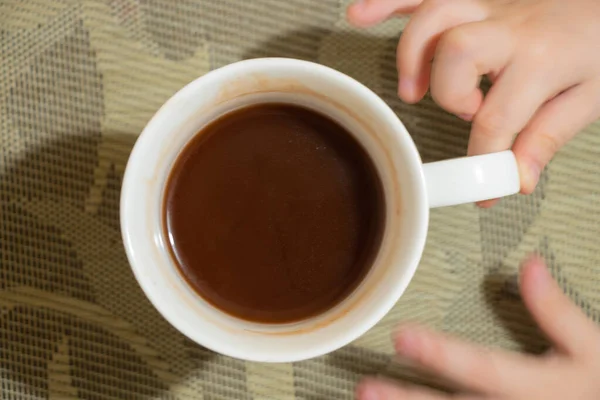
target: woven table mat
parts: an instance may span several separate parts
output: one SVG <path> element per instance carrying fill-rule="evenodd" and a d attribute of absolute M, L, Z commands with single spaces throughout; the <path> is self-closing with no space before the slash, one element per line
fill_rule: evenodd
<path fill-rule="evenodd" d="M 472 205 L 432 210 L 427 246 L 417 274 L 400 302 L 377 326 L 354 343 L 328 356 L 293 364 L 269 365 L 244 362 L 214 354 L 189 341 L 175 330 L 150 305 L 134 279 L 124 253 L 119 230 L 119 190 L 127 158 L 139 132 L 161 104 L 183 85 L 212 69 L 249 57 L 279 56 L 309 59 L 338 69 L 369 86 L 395 110 L 413 136 L 425 162 L 465 155 L 469 126 L 439 109 L 429 98 L 414 107 L 401 104 L 396 95 L 395 47 L 405 20 L 395 20 L 364 32 L 352 29 L 344 19 L 346 4 L 339 0 L 110 0 L 100 1 L 0 0 L 0 327 L 0 386 L 2 399 L 299 399 L 316 400 L 352 398 L 354 385 L 364 374 L 377 374 L 435 384 L 434 380 L 417 374 L 394 361 L 390 333 L 400 321 L 415 320 L 485 345 L 539 353 L 547 346 L 518 299 L 517 276 L 518 263 L 529 253 L 537 250 L 547 257 L 554 275 L 576 303 L 598 322 L 600 309 L 600 173 L 600 126 L 592 125 L 562 150 L 546 170 L 534 195 L 509 197 L 492 210 L 478 210 Z"/>

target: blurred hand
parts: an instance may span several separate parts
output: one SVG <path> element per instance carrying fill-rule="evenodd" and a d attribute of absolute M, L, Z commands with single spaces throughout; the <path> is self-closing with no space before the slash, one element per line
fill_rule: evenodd
<path fill-rule="evenodd" d="M 398 45 L 399 95 L 404 101 L 410 103 L 418 102 L 430 88 L 433 98 L 440 106 L 464 119 L 473 121 L 468 153 L 474 155 L 510 149 L 514 136 L 518 135 L 512 146 L 519 164 L 523 193 L 530 193 L 534 190 L 541 172 L 557 150 L 580 130 L 600 116 L 600 0 L 361 0 L 350 6 L 347 12 L 348 20 L 357 26 L 368 27 L 396 15 L 413 14 Z M 487 75 L 494 84 L 484 100 L 479 84 L 482 75 Z"/>
<path fill-rule="evenodd" d="M 578 307 L 572 304 L 552 278 L 542 260 L 535 258 L 524 264 L 521 274 L 521 291 L 523 300 L 533 317 L 554 345 L 553 351 L 543 356 L 535 356 L 485 349 L 417 327 L 405 327 L 395 336 L 395 346 L 399 355 L 434 373 L 454 382 L 465 391 L 451 396 L 420 387 L 403 385 L 367 378 L 357 388 L 358 400 L 560 400 L 597 400 L 600 396 L 600 329 L 586 317 Z"/>

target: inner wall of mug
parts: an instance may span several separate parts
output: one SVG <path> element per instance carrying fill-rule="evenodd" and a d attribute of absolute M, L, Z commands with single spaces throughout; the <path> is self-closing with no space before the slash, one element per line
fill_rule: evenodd
<path fill-rule="evenodd" d="M 380 144 L 355 117 L 323 99 L 304 93 L 271 93 L 249 94 L 220 104 L 202 115 L 187 126 L 177 142 L 180 147 L 171 161 L 165 177 L 160 179 L 166 182 L 173 166 L 179 155 L 193 137 L 202 131 L 204 127 L 225 114 L 252 105 L 275 103 L 282 103 L 298 105 L 326 115 L 341 125 L 352 134 L 367 152 L 376 169 L 383 188 L 384 206 L 384 228 L 377 247 L 377 253 L 367 274 L 359 285 L 344 299 L 335 306 L 323 313 L 303 320 L 285 324 L 272 324 L 247 321 L 227 314 L 205 300 L 188 285 L 178 269 L 179 277 L 185 283 L 190 295 L 203 305 L 213 318 L 235 329 L 248 329 L 254 332 L 275 333 L 287 333 L 299 330 L 304 331 L 333 320 L 342 312 L 350 308 L 348 304 L 369 286 L 368 282 L 371 274 L 376 274 L 375 268 L 382 268 L 380 260 L 384 257 L 393 239 L 393 232 L 397 231 L 396 220 L 393 216 L 398 204 L 398 198 L 393 190 L 396 177 L 385 161 L 386 157 Z M 161 251 L 169 252 L 172 264 L 176 263 L 168 244 L 170 240 L 165 236 L 168 231 L 165 223 L 163 207 L 160 224 L 157 228 L 162 232 Z M 166 192 L 165 184 L 161 196 L 161 203 L 164 208 Z"/>
<path fill-rule="evenodd" d="M 192 340 L 215 351 L 238 358 L 256 361 L 295 361 L 313 357 L 332 351 L 352 341 L 368 330 L 390 310 L 406 288 L 414 272 L 424 245 L 428 211 L 420 160 L 413 142 L 401 123 L 385 103 L 365 87 L 348 77 L 328 68 L 297 60 L 261 59 L 237 63 L 213 72 L 191 83 L 169 100 L 146 127 L 132 153 L 124 179 L 121 213 L 124 240 L 133 272 L 150 301 L 169 322 Z M 163 231 L 163 191 L 172 165 L 185 144 L 208 123 L 224 113 L 252 104 L 269 102 L 288 102 L 311 108 L 333 118 L 355 136 L 372 158 L 384 188 L 385 208 L 385 227 L 379 252 L 369 273 L 351 295 L 326 313 L 294 324 L 268 325 L 244 321 L 225 314 L 205 301 L 187 285 L 173 261 Z"/>

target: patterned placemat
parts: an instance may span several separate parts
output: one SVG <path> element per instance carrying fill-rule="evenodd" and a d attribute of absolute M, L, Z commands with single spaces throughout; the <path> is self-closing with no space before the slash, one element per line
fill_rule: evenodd
<path fill-rule="evenodd" d="M 418 271 L 406 294 L 377 327 L 348 347 L 326 357 L 289 365 L 264 365 L 225 358 L 193 344 L 172 328 L 149 304 L 132 275 L 121 243 L 119 225 L 119 189 L 126 161 L 137 136 L 157 108 L 180 87 L 209 70 L 241 59 L 262 56 L 284 56 L 311 60 L 331 66 L 362 81 L 386 100 L 408 126 L 426 162 L 465 154 L 469 125 L 439 110 L 429 99 L 416 106 L 404 106 L 396 97 L 395 47 L 404 21 L 396 20 L 363 33 L 350 28 L 344 18 L 345 4 L 340 0 L 106 0 L 102 1 L 0 0 L 0 305 L 0 387 L 2 399 L 155 399 L 299 399 L 316 400 L 352 398 L 355 382 L 366 373 L 431 382 L 395 362 L 389 336 L 399 321 L 416 320 L 486 345 L 537 352 L 546 346 L 517 297 L 516 274 L 519 261 L 532 251 L 541 251 L 550 261 L 553 273 L 570 295 L 594 320 L 599 320 L 600 285 L 600 126 L 591 126 L 561 151 L 546 171 L 534 195 L 510 197 L 488 212 L 469 206 L 433 210 L 427 247 Z"/>

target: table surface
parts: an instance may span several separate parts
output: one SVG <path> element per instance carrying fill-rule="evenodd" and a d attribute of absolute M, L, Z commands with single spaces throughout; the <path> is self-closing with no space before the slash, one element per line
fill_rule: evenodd
<path fill-rule="evenodd" d="M 554 158 L 533 195 L 509 197 L 492 210 L 479 210 L 471 205 L 432 210 L 428 241 L 418 272 L 404 296 L 380 324 L 354 343 L 330 355 L 296 364 L 270 365 L 242 362 L 212 353 L 186 340 L 153 309 L 134 280 L 123 250 L 119 227 L 119 191 L 126 160 L 140 130 L 164 101 L 186 83 L 212 69 L 247 57 L 280 56 L 308 59 L 336 68 L 369 86 L 397 112 L 413 136 L 425 162 L 465 155 L 469 125 L 441 111 L 429 98 L 414 107 L 401 104 L 396 95 L 395 46 L 405 21 L 397 19 L 365 32 L 352 29 L 345 20 L 342 0 L 177 0 L 112 0 L 98 1 L 0 0 L 0 329 L 0 374 L 2 399 L 71 398 L 104 399 L 352 399 L 355 382 L 366 373 L 436 384 L 433 380 L 393 361 L 390 334 L 400 321 L 418 321 L 482 344 L 539 353 L 547 346 L 519 300 L 517 288 L 518 263 L 529 253 L 538 251 L 548 258 L 553 273 L 572 298 L 597 322 L 600 310 L 600 247 L 598 243 L 600 228 L 600 125 L 591 125 Z"/>

